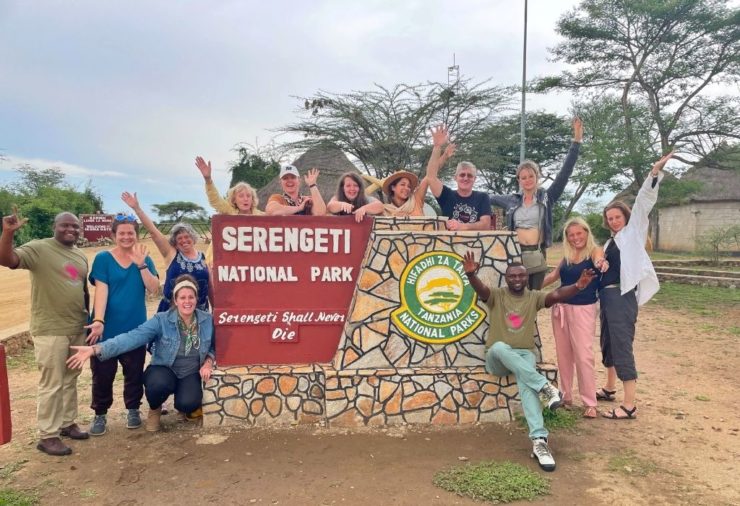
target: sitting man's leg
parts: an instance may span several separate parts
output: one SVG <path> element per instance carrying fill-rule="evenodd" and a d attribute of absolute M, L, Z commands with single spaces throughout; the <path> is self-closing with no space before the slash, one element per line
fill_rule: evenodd
<path fill-rule="evenodd" d="M 487 355 L 487 365 L 488 363 L 488 354 L 492 355 L 491 359 L 492 363 L 500 362 L 506 369 L 515 375 L 517 382 L 522 406 L 529 429 L 529 436 L 533 443 L 532 456 L 538 459 L 540 467 L 546 471 L 554 471 L 555 463 L 547 445 L 548 432 L 544 425 L 543 413 L 538 393 L 543 393 L 546 399 L 548 407 L 555 410 L 562 403 L 562 399 L 557 389 L 548 383 L 547 379 L 536 371 L 536 360 L 534 355 L 530 350 L 522 349 L 515 349 L 502 342 L 497 342 L 492 346 Z"/>

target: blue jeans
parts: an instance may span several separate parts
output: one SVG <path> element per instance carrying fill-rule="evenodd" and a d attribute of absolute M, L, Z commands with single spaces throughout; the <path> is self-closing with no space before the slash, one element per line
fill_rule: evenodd
<path fill-rule="evenodd" d="M 536 371 L 536 360 L 534 354 L 529 349 L 514 349 L 509 345 L 500 341 L 493 344 L 486 353 L 486 370 L 491 374 L 498 376 L 506 376 L 513 373 L 518 385 L 521 402 L 525 418 L 529 427 L 529 439 L 542 438 L 547 438 L 548 432 L 544 426 L 544 422 L 542 414 L 542 407 L 538 393 L 547 383 L 547 379 Z"/>

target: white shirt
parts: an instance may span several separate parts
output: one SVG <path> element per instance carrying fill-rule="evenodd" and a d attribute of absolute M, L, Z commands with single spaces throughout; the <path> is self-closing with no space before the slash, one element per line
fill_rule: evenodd
<path fill-rule="evenodd" d="M 638 193 L 631 214 L 628 224 L 614 236 L 614 240 L 619 248 L 621 264 L 620 271 L 620 285 L 622 296 L 637 286 L 637 300 L 638 306 L 647 302 L 659 289 L 659 282 L 651 261 L 645 248 L 649 223 L 648 215 L 657 201 L 659 183 L 665 175 L 659 171 L 657 184 L 652 188 L 653 177 L 649 174 Z"/>

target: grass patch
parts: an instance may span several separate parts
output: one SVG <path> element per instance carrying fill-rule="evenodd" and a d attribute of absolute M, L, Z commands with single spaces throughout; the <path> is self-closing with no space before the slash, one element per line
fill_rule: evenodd
<path fill-rule="evenodd" d="M 505 462 L 486 461 L 476 464 L 468 464 L 437 472 L 433 479 L 434 485 L 460 496 L 465 496 L 477 500 L 483 500 L 495 503 L 503 503 L 521 500 L 532 500 L 539 496 L 549 494 L 550 486 L 549 481 L 525 467 L 511 462 Z"/>
<path fill-rule="evenodd" d="M 705 316 L 716 316 L 724 312 L 723 310 L 737 307 L 740 302 L 740 290 L 718 287 L 706 287 L 667 282 L 663 282 L 659 291 L 650 302 L 672 310 L 688 311 Z"/>
<path fill-rule="evenodd" d="M 706 402 L 711 400 L 710 397 L 709 397 L 705 395 L 698 395 L 694 398 L 699 401 L 704 401 Z"/>
<path fill-rule="evenodd" d="M 608 466 L 610 471 L 618 472 L 634 476 L 645 476 L 658 470 L 658 466 L 652 461 L 638 457 L 633 451 L 628 450 L 610 458 Z"/>
<path fill-rule="evenodd" d="M 8 489 L 0 489 L 0 505 L 11 506 L 33 506 L 39 504 L 39 497 L 34 493 L 19 491 Z"/>
<path fill-rule="evenodd" d="M 24 459 L 17 461 L 8 463 L 0 468 L 0 479 L 5 479 L 9 478 L 12 474 L 21 469 L 26 462 L 29 462 Z"/>
<path fill-rule="evenodd" d="M 84 499 L 89 498 L 93 498 L 97 496 L 97 492 L 94 489 L 88 488 L 84 489 L 80 492 L 80 497 Z"/>
<path fill-rule="evenodd" d="M 577 428 L 578 422 L 582 419 L 581 412 L 577 410 L 569 410 L 561 409 L 553 411 L 546 407 L 543 411 L 543 418 L 545 426 L 549 431 L 562 430 L 574 430 Z M 522 427 L 527 428 L 527 423 L 525 418 L 522 413 L 516 414 L 516 419 Z"/>
<path fill-rule="evenodd" d="M 7 361 L 6 361 L 8 369 L 17 369 L 30 370 L 36 368 L 34 352 L 32 348 L 26 348 L 21 351 L 19 355 L 7 356 Z"/>

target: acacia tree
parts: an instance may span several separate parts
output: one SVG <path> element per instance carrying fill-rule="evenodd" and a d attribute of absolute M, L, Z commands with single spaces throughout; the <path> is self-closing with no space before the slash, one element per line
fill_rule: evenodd
<path fill-rule="evenodd" d="M 156 211 L 159 216 L 168 221 L 177 222 L 185 218 L 189 217 L 202 220 L 207 220 L 207 216 L 204 208 L 198 204 L 188 201 L 172 201 L 164 204 L 153 204 L 152 208 Z"/>
<path fill-rule="evenodd" d="M 736 84 L 740 75 L 740 10 L 727 8 L 728 0 L 583 0 L 579 6 L 562 16 L 557 25 L 557 31 L 565 40 L 551 50 L 556 60 L 575 65 L 575 70 L 538 80 L 535 89 L 593 89 L 617 94 L 621 105 L 626 146 L 629 151 L 631 177 L 640 184 L 644 178 L 645 166 L 634 164 L 639 160 L 637 130 L 632 113 L 636 104 L 646 104 L 656 135 L 654 149 L 663 153 L 675 148 L 681 153 L 676 158 L 687 163 L 702 157 L 722 142 L 740 138 L 740 101 L 737 96 L 720 96 L 712 93 L 712 84 Z"/>
<path fill-rule="evenodd" d="M 368 173 L 381 178 L 400 168 L 417 171 L 423 166 L 430 151 L 429 128 L 438 124 L 446 124 L 452 136 L 462 148 L 467 139 L 480 132 L 494 116 L 505 111 L 510 103 L 512 90 L 508 88 L 489 86 L 488 82 L 474 84 L 466 79 L 451 85 L 439 83 L 412 85 L 399 84 L 390 89 L 377 84 L 373 90 L 345 93 L 317 92 L 313 97 L 299 98 L 303 106 L 298 112 L 301 117 L 299 121 L 281 128 L 281 132 L 299 134 L 301 138 L 286 145 L 288 149 L 303 150 L 324 145 L 335 147 L 354 157 Z"/>

